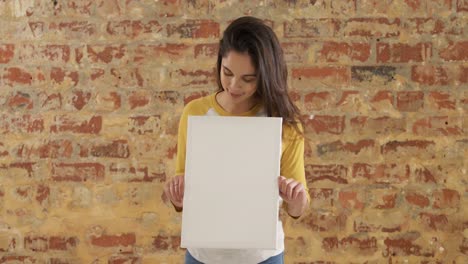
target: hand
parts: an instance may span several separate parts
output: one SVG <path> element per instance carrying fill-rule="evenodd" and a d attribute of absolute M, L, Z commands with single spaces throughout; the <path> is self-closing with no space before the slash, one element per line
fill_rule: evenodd
<path fill-rule="evenodd" d="M 296 217 L 300 216 L 305 210 L 307 206 L 307 196 L 306 191 L 303 185 L 299 182 L 293 179 L 289 179 L 284 177 L 283 175 L 278 178 L 279 191 L 280 197 L 287 203 L 288 207 L 288 212 L 291 216 Z"/>
<path fill-rule="evenodd" d="M 177 209 L 181 210 L 183 206 L 184 188 L 184 175 L 179 175 L 172 178 L 167 182 L 164 188 L 164 191 L 166 195 Z"/>

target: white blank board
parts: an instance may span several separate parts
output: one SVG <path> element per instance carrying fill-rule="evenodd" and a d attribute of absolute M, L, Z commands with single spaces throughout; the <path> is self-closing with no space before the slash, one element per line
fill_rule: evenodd
<path fill-rule="evenodd" d="M 246 248 L 275 249 L 276 245 L 279 204 L 278 204 L 279 195 L 277 179 L 280 173 L 281 139 L 282 119 L 266 117 L 226 117 L 204 116 L 189 116 L 188 121 L 186 155 L 184 205 L 182 219 L 181 248 L 211 248 L 242 249 Z"/>

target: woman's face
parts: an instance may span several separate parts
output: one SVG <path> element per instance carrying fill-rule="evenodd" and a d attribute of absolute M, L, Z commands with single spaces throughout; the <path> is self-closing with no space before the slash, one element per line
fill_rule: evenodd
<path fill-rule="evenodd" d="M 253 64 L 250 56 L 246 53 L 241 53 L 234 51 L 229 51 L 226 56 L 222 58 L 220 73 L 222 86 L 228 97 L 232 102 L 237 104 L 239 103 L 250 102 L 257 89 L 257 77 L 256 70 Z"/>

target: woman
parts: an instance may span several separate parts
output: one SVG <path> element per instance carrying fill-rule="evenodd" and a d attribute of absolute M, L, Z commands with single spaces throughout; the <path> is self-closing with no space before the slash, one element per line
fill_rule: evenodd
<path fill-rule="evenodd" d="M 280 171 L 282 176 L 278 177 L 278 186 L 280 195 L 285 203 L 286 210 L 290 216 L 296 218 L 303 214 L 307 207 L 310 200 L 306 186 L 304 167 L 304 141 L 299 111 L 290 98 L 287 91 L 287 69 L 280 44 L 273 30 L 259 19 L 252 17 L 241 17 L 232 22 L 224 32 L 220 42 L 217 63 L 217 75 L 218 91 L 208 96 L 194 100 L 185 107 L 181 117 L 179 126 L 176 176 L 166 183 L 165 192 L 177 211 L 181 211 L 183 206 L 187 117 L 193 115 L 248 116 L 282 117 L 283 121 L 282 151 Z M 284 263 L 284 234 L 281 223 L 279 223 L 278 238 L 279 250 L 244 249 L 240 250 L 206 249 L 187 249 L 185 263 Z"/>

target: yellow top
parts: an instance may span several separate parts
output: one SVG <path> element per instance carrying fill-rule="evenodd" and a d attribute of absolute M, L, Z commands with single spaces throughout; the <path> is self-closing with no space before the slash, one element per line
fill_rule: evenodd
<path fill-rule="evenodd" d="M 298 134 L 294 128 L 288 125 L 283 124 L 282 149 L 280 169 L 280 175 L 288 178 L 292 178 L 302 184 L 306 190 L 308 201 L 310 201 L 305 178 L 304 159 L 304 140 L 303 136 Z M 194 100 L 185 106 L 180 120 L 178 134 L 177 156 L 176 169 L 176 175 L 183 175 L 185 172 L 186 144 L 187 130 L 187 121 L 189 115 L 201 116 L 233 116 L 222 108 L 215 99 L 216 93 Z M 235 116 L 266 116 L 261 104 L 257 104 L 251 110 Z"/>

